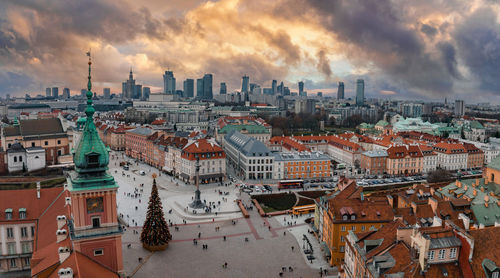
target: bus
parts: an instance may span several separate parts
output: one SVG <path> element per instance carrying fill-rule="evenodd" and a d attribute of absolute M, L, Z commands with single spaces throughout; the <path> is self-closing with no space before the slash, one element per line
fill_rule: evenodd
<path fill-rule="evenodd" d="M 299 188 L 303 188 L 304 182 L 303 180 L 281 180 L 280 182 L 279 180 L 278 187 L 280 189 L 284 189 Z"/>
<path fill-rule="evenodd" d="M 310 205 L 294 206 L 292 210 L 292 213 L 295 215 L 299 215 L 311 213 L 315 211 L 315 204 L 312 204 Z"/>

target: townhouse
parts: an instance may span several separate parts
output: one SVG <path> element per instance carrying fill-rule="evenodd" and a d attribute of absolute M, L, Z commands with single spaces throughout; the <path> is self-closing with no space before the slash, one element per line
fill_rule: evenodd
<path fill-rule="evenodd" d="M 181 166 L 180 175 L 183 181 L 194 184 L 196 181 L 196 171 L 197 163 L 199 163 L 199 183 L 206 183 L 221 182 L 225 179 L 226 171 L 226 155 L 222 148 L 216 143 L 214 138 L 206 139 L 203 138 L 191 141 L 185 145 L 181 152 L 180 161 Z"/>
<path fill-rule="evenodd" d="M 410 175 L 415 174 L 422 173 L 423 167 L 423 156 L 418 146 L 412 145 L 404 145 L 402 146 L 392 146 L 387 149 L 387 162 L 386 173 L 393 175 Z"/>
<path fill-rule="evenodd" d="M 438 167 L 443 169 L 450 170 L 458 170 L 467 168 L 467 162 L 468 154 L 466 150 L 463 145 L 459 143 L 439 142 L 433 146 L 433 150 L 437 153 L 437 159 Z"/>
<path fill-rule="evenodd" d="M 284 153 L 275 153 L 273 179 L 279 180 L 284 179 L 324 179 L 332 175 L 331 166 L 331 159 L 325 154 L 318 152 L 288 152 Z"/>

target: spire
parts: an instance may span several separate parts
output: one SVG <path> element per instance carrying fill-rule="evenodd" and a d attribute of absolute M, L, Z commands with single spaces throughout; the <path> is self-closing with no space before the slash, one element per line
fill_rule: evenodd
<path fill-rule="evenodd" d="M 132 80 L 133 78 L 133 74 L 132 67 L 130 67 L 129 80 Z"/>
<path fill-rule="evenodd" d="M 93 113 L 94 115 L 95 110 L 92 105 L 92 97 L 93 95 L 91 91 L 92 86 L 91 81 L 91 63 L 92 65 L 91 59 L 91 55 L 90 51 L 86 53 L 89 58 L 88 65 L 89 66 L 88 71 L 88 84 L 87 86 L 88 90 L 86 94 L 87 100 L 87 107 L 85 111 L 85 113 L 87 116 L 87 121 L 92 121 Z"/>

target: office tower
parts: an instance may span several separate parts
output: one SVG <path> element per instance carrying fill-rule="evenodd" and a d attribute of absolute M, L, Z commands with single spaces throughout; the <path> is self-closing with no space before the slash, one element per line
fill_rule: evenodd
<path fill-rule="evenodd" d="M 321 92 L 317 92 L 317 96 L 319 97 L 323 97 L 323 93 Z"/>
<path fill-rule="evenodd" d="M 249 92 L 252 93 L 255 87 L 259 85 L 255 83 L 250 83 L 249 88 Z"/>
<path fill-rule="evenodd" d="M 133 74 L 132 69 L 130 69 L 129 78 L 127 81 L 122 83 L 122 98 L 133 98 L 134 94 L 135 86 L 135 81 L 133 78 Z"/>
<path fill-rule="evenodd" d="M 283 95 L 286 96 L 291 94 L 290 91 L 291 90 L 287 87 L 283 87 Z"/>
<path fill-rule="evenodd" d="M 248 93 L 249 91 L 249 76 L 245 75 L 242 78 L 242 87 L 241 92 L 244 93 Z"/>
<path fill-rule="evenodd" d="M 70 90 L 69 88 L 65 88 L 63 89 L 63 93 L 62 97 L 65 99 L 69 99 L 70 97 Z"/>
<path fill-rule="evenodd" d="M 165 74 L 163 75 L 164 87 L 164 93 L 167 94 L 174 94 L 176 91 L 176 80 L 172 71 L 165 71 Z"/>
<path fill-rule="evenodd" d="M 205 74 L 203 78 L 203 99 L 212 100 L 213 98 L 212 85 L 213 79 L 213 75 L 211 74 Z"/>
<path fill-rule="evenodd" d="M 142 99 L 145 100 L 149 99 L 150 93 L 151 93 L 150 91 L 150 87 L 143 87 L 142 92 Z"/>
<path fill-rule="evenodd" d="M 284 85 L 282 81 L 278 87 L 277 86 L 277 91 L 279 95 L 284 95 Z"/>
<path fill-rule="evenodd" d="M 273 95 L 277 93 L 277 80 L 272 80 L 272 91 Z"/>
<path fill-rule="evenodd" d="M 183 96 L 189 98 L 195 97 L 194 96 L 194 80 L 192 79 L 186 79 L 183 83 Z"/>
<path fill-rule="evenodd" d="M 300 81 L 299 83 L 298 81 L 299 92 L 299 96 L 304 96 L 304 82 Z"/>
<path fill-rule="evenodd" d="M 201 99 L 203 98 L 203 79 L 201 78 L 199 79 L 197 79 L 197 91 L 196 98 Z"/>
<path fill-rule="evenodd" d="M 58 94 L 58 87 L 53 87 L 52 90 L 52 97 L 57 99 L 59 95 Z"/>
<path fill-rule="evenodd" d="M 364 104 L 364 80 L 362 79 L 358 79 L 356 83 L 356 102 L 355 100 L 356 106 L 363 106 Z"/>
<path fill-rule="evenodd" d="M 454 112 L 455 116 L 464 116 L 465 112 L 464 100 L 455 100 L 455 105 Z"/>
<path fill-rule="evenodd" d="M 256 85 L 252 88 L 251 93 L 255 95 L 260 95 L 262 92 L 261 87 L 259 85 L 255 84 Z"/>
<path fill-rule="evenodd" d="M 86 97 L 86 95 L 87 89 L 81 89 L 81 97 Z"/>
<path fill-rule="evenodd" d="M 339 82 L 338 84 L 337 99 L 339 100 L 344 99 L 344 82 Z"/>
<path fill-rule="evenodd" d="M 227 87 L 225 82 L 221 82 L 220 85 L 220 93 L 218 94 L 227 94 Z"/>
<path fill-rule="evenodd" d="M 142 85 L 138 84 L 134 86 L 133 94 L 132 98 L 135 99 L 140 99 L 142 96 Z"/>
<path fill-rule="evenodd" d="M 50 97 L 51 95 L 51 88 L 46 88 L 46 97 Z"/>
<path fill-rule="evenodd" d="M 110 94 L 111 96 L 110 89 L 111 88 L 103 88 L 103 98 L 106 99 L 110 99 Z"/>

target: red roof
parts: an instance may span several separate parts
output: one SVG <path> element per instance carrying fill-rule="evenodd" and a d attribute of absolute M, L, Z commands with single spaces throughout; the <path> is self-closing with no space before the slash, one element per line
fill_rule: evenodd
<path fill-rule="evenodd" d="M 463 153 L 466 151 L 463 144 L 455 143 L 454 143 L 441 142 L 434 145 L 434 150 L 438 152 L 449 154 L 452 154 Z"/>
<path fill-rule="evenodd" d="M 153 125 L 163 125 L 166 121 L 167 120 L 163 120 L 159 119 L 160 120 L 155 120 L 150 124 Z"/>
<path fill-rule="evenodd" d="M 226 158 L 225 154 L 222 148 L 213 141 L 208 139 L 199 139 L 191 142 L 186 145 L 182 151 L 181 157 L 190 160 L 196 160 L 196 156 L 197 154 L 200 160 L 215 158 Z"/>
<path fill-rule="evenodd" d="M 419 148 L 420 147 L 416 146 L 412 145 L 413 146 L 393 146 L 387 149 L 388 157 L 388 158 L 395 159 L 400 159 L 404 158 L 408 156 L 414 158 L 419 157 L 423 157 L 422 153 Z"/>

